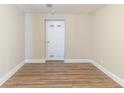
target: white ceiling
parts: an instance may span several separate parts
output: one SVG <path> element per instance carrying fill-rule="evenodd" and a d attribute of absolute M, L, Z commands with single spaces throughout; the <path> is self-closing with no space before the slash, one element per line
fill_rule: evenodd
<path fill-rule="evenodd" d="M 28 13 L 32 12 L 33 13 L 50 13 L 51 11 L 55 11 L 55 13 L 60 13 L 71 14 L 69 13 L 73 14 L 71 13 L 82 14 L 87 14 L 92 13 L 97 10 L 105 6 L 104 4 L 52 4 L 52 7 L 51 8 L 46 6 L 46 4 L 20 4 L 16 6 L 18 7 L 25 12 Z"/>

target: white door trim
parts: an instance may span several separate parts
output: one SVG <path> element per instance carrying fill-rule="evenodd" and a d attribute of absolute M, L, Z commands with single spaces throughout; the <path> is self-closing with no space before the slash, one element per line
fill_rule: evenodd
<path fill-rule="evenodd" d="M 48 38 L 48 34 L 46 30 L 46 22 L 49 21 L 63 21 L 65 26 L 64 25 L 65 29 L 64 31 L 65 31 L 64 35 L 65 33 L 65 37 L 63 38 L 65 38 L 64 43 L 64 58 L 63 62 L 65 59 L 65 48 L 66 40 L 65 42 L 66 38 L 66 25 L 65 19 L 46 19 L 44 20 L 45 26 L 45 49 L 46 47 L 45 52 L 45 60 L 48 60 L 48 43 L 47 45 Z"/>

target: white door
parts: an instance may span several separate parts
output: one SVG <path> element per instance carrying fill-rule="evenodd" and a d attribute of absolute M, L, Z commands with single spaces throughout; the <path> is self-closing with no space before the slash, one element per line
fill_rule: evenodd
<path fill-rule="evenodd" d="M 64 48 L 65 44 L 64 46 L 65 42 L 64 43 L 65 39 L 65 26 L 64 21 L 46 21 L 46 34 L 47 40 L 46 38 L 47 42 L 47 51 L 46 55 L 47 53 L 46 57 L 47 55 L 47 60 L 64 60 Z"/>

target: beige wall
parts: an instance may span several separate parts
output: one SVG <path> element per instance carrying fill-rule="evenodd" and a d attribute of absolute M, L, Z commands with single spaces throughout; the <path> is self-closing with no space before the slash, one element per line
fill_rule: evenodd
<path fill-rule="evenodd" d="M 89 58 L 90 50 L 89 52 L 90 34 L 90 16 L 88 15 L 80 15 L 76 14 L 64 15 L 53 15 L 37 14 L 32 14 L 32 27 L 31 25 L 32 33 L 32 58 L 35 59 L 45 58 L 45 21 L 43 20 L 48 19 L 65 19 L 66 29 L 66 36 L 65 55 L 66 59 L 81 58 Z"/>
<path fill-rule="evenodd" d="M 24 14 L 17 9 L 14 5 L 0 5 L 0 77 L 1 77 L 6 74 L 6 73 L 12 69 L 17 65 L 24 60 Z"/>
<path fill-rule="evenodd" d="M 103 66 L 108 69 L 115 74 L 120 77 L 124 79 L 124 5 L 108 5 L 105 7 L 93 14 L 93 18 L 92 22 L 93 26 L 92 37 L 92 46 L 93 44 L 92 51 L 92 57 L 95 61 L 99 63 Z"/>
<path fill-rule="evenodd" d="M 91 57 L 89 56 L 90 52 L 90 16 L 88 15 L 67 15 L 66 18 L 66 48 L 65 50 L 66 54 L 66 58 L 68 59 L 79 58 L 83 59 Z"/>
<path fill-rule="evenodd" d="M 31 18 L 32 22 L 32 58 L 34 59 L 38 59 L 45 58 L 45 33 L 44 29 L 45 31 L 44 26 L 44 19 L 42 15 L 36 14 L 32 14 L 32 20 Z"/>

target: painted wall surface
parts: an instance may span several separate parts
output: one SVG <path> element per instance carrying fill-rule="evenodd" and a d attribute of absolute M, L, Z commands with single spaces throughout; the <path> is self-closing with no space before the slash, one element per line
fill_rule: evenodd
<path fill-rule="evenodd" d="M 16 5 L 0 5 L 0 77 L 1 77 L 11 70 L 21 62 L 23 61 L 25 56 L 24 53 L 25 55 L 24 48 L 24 44 L 25 46 L 24 41 L 25 37 L 24 36 L 24 13 L 23 13 L 18 9 L 14 6 Z"/>
<path fill-rule="evenodd" d="M 107 5 L 107 6 L 101 9 L 92 15 L 92 22 L 93 26 L 92 37 L 92 59 L 99 63 L 103 66 L 111 71 L 111 72 L 120 77 L 123 79 L 124 79 L 124 11 L 124 5 Z"/>
<path fill-rule="evenodd" d="M 32 24 L 32 20 L 30 19 L 32 19 L 32 15 L 29 13 L 27 14 L 25 14 L 25 59 L 31 59 L 32 57 L 32 27 L 31 29 Z"/>

